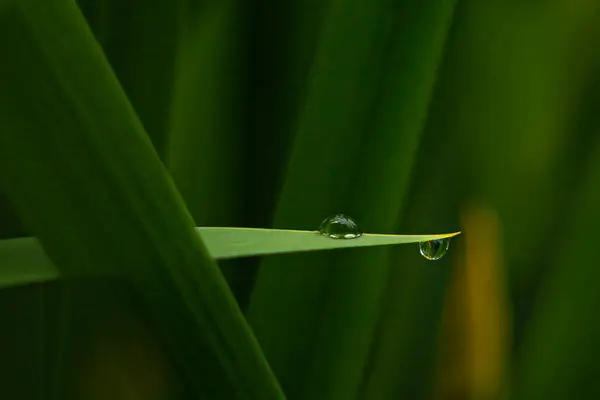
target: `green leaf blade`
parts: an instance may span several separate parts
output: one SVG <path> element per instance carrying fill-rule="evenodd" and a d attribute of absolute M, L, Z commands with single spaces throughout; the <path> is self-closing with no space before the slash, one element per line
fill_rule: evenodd
<path fill-rule="evenodd" d="M 356 239 L 332 239 L 325 237 L 314 231 L 303 231 L 268 229 L 211 227 L 197 227 L 196 232 L 201 237 L 209 253 L 213 259 L 228 259 L 246 257 L 262 256 L 285 253 L 292 253 L 379 246 L 387 246 L 420 242 L 454 237 L 460 233 L 429 235 L 395 235 L 365 234 L 361 237 Z M 0 241 L 0 287 L 6 287 L 54 280 L 60 278 L 60 271 L 52 262 L 45 252 L 42 246 L 36 238 L 27 237 L 3 240 Z"/>
<path fill-rule="evenodd" d="M 288 253 L 294 253 L 325 250 L 344 249 L 362 247 L 384 246 L 413 243 L 450 238 L 459 234 L 460 232 L 447 234 L 429 235 L 400 235 L 366 234 L 354 239 L 332 239 L 324 236 L 315 231 L 301 231 L 273 229 L 225 228 L 199 228 L 198 230 L 213 257 L 218 259 Z"/>
<path fill-rule="evenodd" d="M 32 233 L 38 237 L 51 259 L 64 275 L 77 276 L 119 272 L 129 280 L 173 357 L 191 392 L 200 398 L 209 389 L 220 398 L 283 399 L 283 394 L 222 276 L 193 228 L 194 224 L 166 170 L 74 2 L 67 0 L 52 1 L 4 1 L 0 10 L 0 52 L 7 57 L 0 65 L 0 75 L 11 77 L 0 81 L 0 120 L 4 128 L 0 140 L 0 185 Z M 197 371 L 207 362 L 219 370 L 218 379 L 198 379 Z M 105 291 L 107 298 L 115 294 Z"/>

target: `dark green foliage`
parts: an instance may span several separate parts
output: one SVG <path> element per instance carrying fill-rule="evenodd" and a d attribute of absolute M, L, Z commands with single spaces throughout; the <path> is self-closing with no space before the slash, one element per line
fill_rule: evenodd
<path fill-rule="evenodd" d="M 287 255 L 222 262 L 219 269 L 192 228 L 198 225 L 316 230 L 324 217 L 342 212 L 356 219 L 363 232 L 421 234 L 461 231 L 459 215 L 479 203 L 495 214 L 501 227 L 498 264 L 508 284 L 496 283 L 509 301 L 496 299 L 512 318 L 502 356 L 509 365 L 491 378 L 511 399 L 598 398 L 598 284 L 595 254 L 600 198 L 599 135 L 600 3 L 590 0 L 517 2 L 509 0 L 365 0 L 293 1 L 186 0 L 166 1 L 94 0 L 73 0 L 0 0 L 0 239 L 37 235 L 64 280 L 4 289 L 0 295 L 0 397 L 71 399 L 270 398 L 364 400 L 445 398 L 457 393 L 477 398 L 475 372 L 450 384 L 442 379 L 439 347 L 459 339 L 440 329 L 449 283 L 462 271 L 465 257 L 474 253 L 459 236 L 441 261 L 426 262 L 415 245 Z M 468 348 L 454 353 L 455 365 L 472 362 Z M 472 333 L 466 325 L 458 330 L 462 345 L 468 347 Z M 40 260 L 32 253 L 25 264 Z"/>

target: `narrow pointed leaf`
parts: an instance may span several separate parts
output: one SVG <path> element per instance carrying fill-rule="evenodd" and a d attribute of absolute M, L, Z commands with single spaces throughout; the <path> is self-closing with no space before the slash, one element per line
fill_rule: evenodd
<path fill-rule="evenodd" d="M 210 255 L 216 259 L 223 259 L 256 256 L 283 253 L 290 253 L 360 247 L 366 247 L 405 244 L 453 237 L 460 233 L 433 235 L 393 235 L 365 234 L 360 238 L 349 240 L 338 240 L 326 238 L 314 231 L 304 231 L 265 229 L 241 228 L 201 227 L 195 228 L 205 244 Z M 38 240 L 34 238 L 23 238 L 9 239 L 0 241 L 0 287 L 20 285 L 57 279 L 60 275 L 59 269 L 55 267 L 47 256 Z"/>
<path fill-rule="evenodd" d="M 302 231 L 271 229 L 218 228 L 217 228 L 198 228 L 210 254 L 217 259 L 285 253 L 295 253 L 309 251 L 341 249 L 346 248 L 379 246 L 412 243 L 448 238 L 458 235 L 460 232 L 447 234 L 429 235 L 396 235 L 366 234 L 356 239 L 331 239 L 324 236 L 315 231 Z"/>

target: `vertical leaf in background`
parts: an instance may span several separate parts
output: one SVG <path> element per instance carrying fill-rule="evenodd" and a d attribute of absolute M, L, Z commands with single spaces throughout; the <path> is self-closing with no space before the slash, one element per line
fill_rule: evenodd
<path fill-rule="evenodd" d="M 194 2 L 188 8 L 179 46 L 170 115 L 170 129 L 166 159 L 167 166 L 197 225 L 220 226 L 242 226 L 244 209 L 243 184 L 244 134 L 243 85 L 246 79 L 244 65 L 245 59 L 242 51 L 243 21 L 240 4 L 237 0 L 209 2 Z M 220 266 L 232 290 L 239 296 L 240 279 L 243 275 L 239 261 L 221 261 Z"/>
<path fill-rule="evenodd" d="M 34 0 L 5 1 L 0 6 L 0 51 L 10 62 L 0 63 L 0 119 L 4 130 L 0 138 L 0 184 L 26 224 L 39 239 L 49 256 L 65 276 L 95 276 L 116 270 L 132 283 L 134 290 L 177 363 L 191 395 L 200 396 L 211 390 L 214 397 L 253 399 L 283 399 L 283 394 L 217 267 L 209 257 L 193 227 L 193 222 L 171 180 L 75 4 L 68 0 L 50 3 Z M 197 376 L 209 359 L 228 385 Z M 103 293 L 107 300 L 114 299 L 117 294 L 107 290 Z M 68 37 L 69 46 L 63 46 Z"/>
<path fill-rule="evenodd" d="M 245 24 L 245 52 L 247 72 L 246 86 L 238 94 L 246 102 L 245 131 L 245 140 L 237 145 L 244 148 L 243 174 L 244 204 L 244 227 L 271 227 L 278 195 L 284 181 L 287 158 L 295 134 L 297 121 L 305 100 L 311 68 L 324 24 L 325 17 L 331 1 L 318 0 L 283 2 L 276 0 L 258 0 L 245 3 L 245 13 L 247 20 Z M 246 309 L 261 259 L 247 259 L 236 262 L 233 268 L 237 268 L 234 274 L 226 274 L 241 307 Z"/>
<path fill-rule="evenodd" d="M 240 161 L 243 157 L 241 144 L 243 140 L 242 107 L 238 92 L 244 75 L 240 47 L 241 22 L 239 17 L 240 11 L 236 0 L 207 3 L 187 17 L 178 53 L 175 82 L 170 111 L 170 132 L 168 144 L 167 165 L 197 225 L 220 226 L 240 226 L 242 211 Z"/>
<path fill-rule="evenodd" d="M 295 137 L 289 157 L 283 188 L 279 198 L 274 224 L 275 228 L 316 229 L 322 218 L 332 213 L 342 211 L 350 206 L 351 182 L 356 172 L 361 134 L 376 91 L 372 84 L 376 74 L 372 69 L 372 58 L 377 57 L 386 33 L 379 21 L 384 19 L 387 12 L 386 1 L 377 1 L 364 8 L 362 1 L 344 0 L 332 7 L 324 25 L 297 125 Z M 338 253 L 301 255 L 268 258 L 262 262 L 250 303 L 247 316 L 279 380 L 289 398 L 302 398 L 311 361 L 314 330 L 324 316 L 322 310 L 330 264 Z"/>
<path fill-rule="evenodd" d="M 521 330 L 529 321 L 532 295 L 547 272 L 547 249 L 554 241 L 554 231 L 561 229 L 561 220 L 549 216 L 559 214 L 571 195 L 575 176 L 585 158 L 580 155 L 574 160 L 570 154 L 579 138 L 575 139 L 572 130 L 572 115 L 582 88 L 584 74 L 573 73 L 585 69 L 585 54 L 570 49 L 580 47 L 582 27 L 590 24 L 589 15 L 596 2 L 582 1 L 540 1 L 529 4 L 499 0 L 484 4 L 467 0 L 462 3 L 456 42 L 452 50 L 452 75 L 455 82 L 455 99 L 450 106 L 456 115 L 454 124 L 467 163 L 476 167 L 467 172 L 473 196 L 483 199 L 499 212 L 506 238 L 504 242 L 506 264 L 510 270 L 511 288 L 516 311 L 515 331 L 518 345 Z"/>
<path fill-rule="evenodd" d="M 540 288 L 534 298 L 530 321 L 523 333 L 523 340 L 515 359 L 515 372 L 512 398 L 518 399 L 567 398 L 597 398 L 600 394 L 600 387 L 597 382 L 597 363 L 600 356 L 597 343 L 600 332 L 600 326 L 597 321 L 599 276 L 597 266 L 596 241 L 600 215 L 597 207 L 599 195 L 598 187 L 600 183 L 600 142 L 597 137 L 600 126 L 599 112 L 600 76 L 600 53 L 590 40 L 594 50 L 594 56 L 587 74 L 588 79 L 576 128 L 573 133 L 580 141 L 579 146 L 587 145 L 589 150 L 585 152 L 573 152 L 572 158 L 578 155 L 584 160 L 574 178 L 573 193 L 562 214 L 558 216 L 564 224 L 560 231 L 554 232 L 555 238 L 547 250 L 548 276 L 539 283 Z M 596 23 L 589 37 L 598 39 L 600 32 Z M 598 22 L 600 13 L 590 14 Z"/>
<path fill-rule="evenodd" d="M 187 0 L 148 0 L 142 1 L 120 0 L 81 0 L 80 6 L 115 73 L 152 141 L 154 146 L 161 158 L 165 156 L 169 125 L 169 109 L 174 78 L 176 57 Z"/>
<path fill-rule="evenodd" d="M 546 230 L 544 239 L 539 241 L 539 249 L 533 252 L 537 255 L 530 257 L 533 261 L 528 265 L 511 265 L 511 271 L 515 288 L 513 289 L 514 301 L 513 306 L 517 315 L 515 336 L 521 338 L 529 325 L 535 311 L 535 301 L 538 290 L 542 288 L 554 265 L 554 252 L 549 250 L 559 249 L 562 245 L 562 237 L 554 232 L 563 231 L 563 227 L 570 223 L 572 210 L 578 200 L 577 195 L 585 176 L 582 172 L 589 169 L 597 133 L 597 108 L 599 84 L 598 77 L 598 62 L 600 54 L 597 49 L 597 44 L 600 39 L 600 3 L 584 0 L 575 2 L 560 2 L 553 6 L 551 30 L 560 25 L 566 27 L 562 44 L 556 51 L 564 55 L 558 59 L 562 66 L 562 82 L 568 95 L 558 99 L 561 108 L 566 115 L 566 120 L 561 127 L 565 140 L 558 153 L 557 160 L 548 173 L 556 181 L 553 190 L 553 209 L 549 214 L 553 224 Z M 540 200 L 531 197 L 531 208 L 538 208 L 540 202 L 549 201 L 550 195 Z M 526 240 L 526 236 L 521 237 L 513 235 L 505 241 L 517 242 Z M 515 347 L 515 352 L 521 352 L 522 341 L 518 340 Z M 558 79 L 549 81 L 554 84 Z M 513 250 L 519 246 L 512 246 Z"/>
<path fill-rule="evenodd" d="M 600 192 L 598 188 L 600 181 L 600 142 L 596 139 L 593 162 L 586 174 L 584 183 L 578 192 L 569 223 L 560 235 L 562 239 L 560 248 L 554 251 L 553 269 L 536 300 L 534 318 L 525 334 L 523 346 L 518 358 L 519 362 L 511 399 L 596 398 L 600 395 L 600 386 L 597 379 L 597 364 L 600 354 L 597 344 L 600 333 L 600 324 L 597 317 L 600 301 L 598 290 L 600 279 L 597 256 L 594 250 L 597 246 L 597 230 L 600 223 Z M 596 132 L 599 125 L 596 112 Z"/>
<path fill-rule="evenodd" d="M 553 249 L 563 245 L 556 234 L 572 216 L 557 219 L 568 202 L 581 170 L 585 168 L 586 152 L 579 148 L 587 140 L 572 131 L 573 113 L 585 81 L 588 55 L 581 51 L 582 32 L 591 24 L 590 11 L 596 8 L 595 2 L 536 2 L 529 4 L 499 1 L 482 4 L 465 0 L 462 4 L 456 37 L 451 50 L 450 72 L 455 99 L 449 107 L 455 115 L 448 128 L 459 135 L 459 142 L 467 165 L 478 166 L 466 172 L 464 179 L 469 182 L 470 197 L 481 198 L 498 210 L 504 228 L 505 258 L 512 280 L 517 329 L 513 332 L 518 344 L 524 328 L 531 323 L 533 313 L 527 310 L 537 287 L 543 287 L 545 278 L 553 264 Z M 571 397 L 563 393 L 546 391 L 538 380 L 522 398 Z M 527 359 L 532 341 L 542 340 L 545 334 L 538 331 L 538 335 L 516 348 Z M 541 349 L 536 364 L 530 363 L 530 371 L 543 370 L 551 376 Z M 556 347 L 546 346 L 543 351 L 550 355 Z M 554 319 L 554 324 L 569 325 L 565 322 Z"/>
<path fill-rule="evenodd" d="M 361 390 L 361 399 L 386 400 L 390 398 L 401 398 L 420 399 L 426 397 L 434 365 L 437 335 L 446 286 L 451 272 L 451 260 L 454 255 L 452 248 L 457 246 L 460 239 L 452 240 L 450 254 L 438 261 L 428 261 L 419 254 L 418 245 L 393 249 L 390 259 L 390 271 L 381 307 L 381 316 L 372 339 L 370 355 Z M 410 191 L 414 193 L 400 225 L 403 231 L 431 230 L 457 226 L 459 222 L 457 212 L 462 188 L 454 171 L 441 171 L 432 161 L 453 163 L 438 152 L 427 156 L 425 161 L 421 161 L 415 169 L 428 176 L 428 180 L 422 180 Z M 427 133 L 422 140 L 434 140 L 438 145 L 445 142 L 440 138 L 435 139 Z M 441 146 L 446 151 L 451 152 L 451 146 Z"/>
<path fill-rule="evenodd" d="M 244 143 L 245 151 L 245 211 L 246 225 L 252 227 L 270 227 L 274 215 L 277 199 L 285 177 L 286 159 L 296 131 L 296 126 L 307 93 L 310 74 L 328 11 L 332 0 L 311 0 L 282 2 L 278 0 L 256 0 L 247 3 L 246 13 L 248 18 L 247 31 L 248 90 L 245 99 L 247 103 L 247 137 Z"/>
<path fill-rule="evenodd" d="M 377 21 L 386 31 L 381 44 L 374 46 L 371 71 L 378 77 L 373 83 L 379 90 L 377 98 L 370 110 L 372 113 L 364 127 L 361 153 L 357 160 L 355 181 L 352 185 L 352 202 L 348 212 L 360 222 L 363 229 L 370 232 L 393 232 L 402 213 L 410 181 L 414 158 L 417 152 L 453 12 L 455 0 L 432 0 L 428 1 L 395 1 L 386 3 L 385 17 Z M 327 295 L 323 312 L 325 316 L 314 334 L 316 341 L 305 399 L 332 398 L 348 399 L 356 397 L 367 359 L 374 329 L 379 315 L 382 294 L 388 275 L 389 249 L 370 249 L 361 251 L 341 253 L 327 285 Z"/>
<path fill-rule="evenodd" d="M 450 254 L 435 262 L 425 260 L 420 254 L 417 246 L 392 249 L 389 259 L 389 273 L 380 311 L 381 315 L 372 339 L 369 358 L 361 388 L 361 400 L 386 400 L 390 398 L 402 398 L 419 399 L 427 396 L 435 359 L 435 344 L 447 282 L 451 272 L 450 265 L 459 238 L 451 243 Z M 446 54 L 440 70 L 421 143 L 412 174 L 406 208 L 401 212 L 394 229 L 403 232 L 423 232 L 456 228 L 459 224 L 458 211 L 465 187 L 459 177 L 463 169 L 462 158 L 453 139 L 455 132 L 448 130 L 448 124 L 454 116 L 447 111 L 447 103 L 450 99 Z"/>

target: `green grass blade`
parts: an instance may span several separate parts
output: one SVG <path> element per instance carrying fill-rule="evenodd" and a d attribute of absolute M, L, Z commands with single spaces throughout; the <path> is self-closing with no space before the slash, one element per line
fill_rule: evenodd
<path fill-rule="evenodd" d="M 554 235 L 552 242 L 546 246 L 545 262 L 546 274 L 542 279 L 536 276 L 537 289 L 530 300 L 533 305 L 526 314 L 527 322 L 522 329 L 521 342 L 516 352 L 511 399 L 537 399 L 580 396 L 587 398 L 597 397 L 600 392 L 600 386 L 597 382 L 599 353 L 597 343 L 600 336 L 600 325 L 596 317 L 600 302 L 597 293 L 597 283 L 600 278 L 597 255 L 594 250 L 597 245 L 597 233 L 600 220 L 598 184 L 600 180 L 600 142 L 597 137 L 600 126 L 598 107 L 600 100 L 600 52 L 590 70 L 584 93 L 584 105 L 579 125 L 568 133 L 574 136 L 579 145 L 588 147 L 586 152 L 573 152 L 571 157 L 580 159 L 572 166 L 581 166 L 568 176 L 575 182 L 568 202 L 560 203 L 564 210 L 557 216 L 563 228 Z M 600 17 L 597 12 L 595 21 Z M 563 368 L 568 365 L 568 371 Z"/>
<path fill-rule="evenodd" d="M 593 163 L 587 172 L 573 207 L 569 224 L 560 237 L 560 248 L 553 250 L 552 269 L 537 296 L 532 320 L 525 334 L 518 359 L 511 399 L 531 399 L 564 398 L 586 393 L 592 399 L 600 390 L 600 386 L 597 382 L 597 361 L 600 354 L 597 349 L 597 341 L 600 334 L 600 324 L 597 319 L 600 298 L 594 285 L 600 278 L 597 258 L 593 250 L 597 245 L 597 229 L 600 222 L 600 192 L 597 187 L 600 179 L 600 142 L 596 141 L 595 150 L 592 157 Z M 561 373 L 567 365 L 569 370 Z"/>
<path fill-rule="evenodd" d="M 513 354 L 530 352 L 530 344 L 527 331 L 539 312 L 537 306 L 538 291 L 545 290 L 543 281 L 554 273 L 555 255 L 564 244 L 559 233 L 564 231 L 576 215 L 578 209 L 573 206 L 582 179 L 590 167 L 590 153 L 597 136 L 597 126 L 583 133 L 580 126 L 598 118 L 598 88 L 588 79 L 598 76 L 598 71 L 590 71 L 591 59 L 598 56 L 598 2 L 541 2 L 530 5 L 507 6 L 503 0 L 484 4 L 473 2 L 464 4 L 453 54 L 453 70 L 449 72 L 455 82 L 450 90 L 455 93 L 447 108 L 452 114 L 452 122 L 446 125 L 457 138 L 464 157 L 469 163 L 471 189 L 477 197 L 485 199 L 502 216 L 503 242 L 503 258 L 509 271 L 511 304 L 513 312 Z M 528 375 L 536 370 L 545 375 L 550 364 L 538 355 L 538 364 L 527 365 Z M 557 267 L 571 270 L 577 259 L 573 254 L 572 261 Z M 549 346 L 544 351 L 549 360 L 555 347 Z M 536 398 L 527 383 L 528 393 L 522 398 Z M 481 37 L 492 38 L 486 46 L 481 45 Z M 542 391 L 553 386 L 533 384 Z M 566 324 L 556 317 L 555 323 L 558 328 Z"/>
<path fill-rule="evenodd" d="M 454 2 L 429 3 L 423 10 L 421 4 L 401 2 L 375 1 L 365 7 L 361 1 L 345 0 L 336 3 L 331 9 L 325 22 L 307 89 L 306 100 L 300 116 L 274 223 L 275 227 L 303 227 L 316 215 L 343 211 L 354 217 L 370 231 L 393 232 L 410 177 L 413 158 L 427 110 Z M 289 396 L 295 398 L 352 398 L 356 396 L 378 310 L 378 301 L 387 268 L 384 257 L 371 258 L 377 252 L 370 250 L 279 259 L 270 257 L 262 263 L 247 315 L 270 362 Z M 424 37 L 419 30 L 436 25 Z"/>
<path fill-rule="evenodd" d="M 165 162 L 197 225 L 206 226 L 241 226 L 243 209 L 241 176 L 243 169 L 240 164 L 243 159 L 242 146 L 244 128 L 242 124 L 243 104 L 237 100 L 236 95 L 243 75 L 239 33 L 240 29 L 240 11 L 236 0 L 217 1 L 209 2 L 188 15 L 179 48 L 170 113 L 170 131 Z"/>
<path fill-rule="evenodd" d="M 328 8 L 316 49 L 315 56 L 305 91 L 305 99 L 299 110 L 293 143 L 290 150 L 285 177 L 272 227 L 283 228 L 314 229 L 314 217 L 339 212 L 352 213 L 353 189 L 352 184 L 360 165 L 361 140 L 370 121 L 370 112 L 375 106 L 382 64 L 386 63 L 381 57 L 387 43 L 389 27 L 390 10 L 388 1 L 373 1 L 366 8 L 363 1 L 345 0 L 332 3 Z M 321 335 L 315 335 L 315 327 L 320 326 L 324 315 L 324 300 L 327 295 L 327 282 L 334 267 L 344 268 L 334 254 L 307 254 L 284 258 L 270 257 L 262 262 L 247 313 L 248 318 L 279 380 L 290 398 L 303 398 L 311 371 L 315 345 Z"/>
<path fill-rule="evenodd" d="M 383 297 L 380 306 L 380 317 L 372 339 L 369 360 L 363 381 L 360 399 L 371 400 L 384 400 L 395 398 L 423 399 L 427 397 L 434 359 L 436 334 L 447 280 L 452 272 L 450 260 L 457 254 L 457 243 L 452 243 L 451 253 L 433 265 L 407 248 L 390 248 L 389 272 Z M 459 150 L 451 139 L 454 133 L 446 130 L 453 116 L 447 112 L 449 97 L 447 91 L 449 80 L 446 68 L 447 60 L 445 55 L 440 71 L 429 110 L 422 139 L 422 147 L 416 157 L 414 168 L 415 173 L 410 184 L 409 197 L 406 202 L 406 209 L 401 213 L 394 229 L 400 230 L 415 229 L 442 229 L 459 224 L 458 213 L 465 184 L 459 177 L 463 161 Z M 411 265 L 413 268 L 398 268 L 403 265 Z M 453 35 L 452 30 L 449 34 L 450 42 Z"/>
<path fill-rule="evenodd" d="M 336 240 L 327 238 L 314 231 L 300 231 L 242 228 L 200 227 L 195 229 L 206 245 L 209 254 L 216 259 L 225 259 L 276 254 L 363 247 L 382 246 L 413 243 L 452 237 L 460 233 L 436 235 L 389 235 L 365 234 L 359 238 L 351 240 Z M 60 275 L 59 269 L 55 267 L 45 253 L 38 240 L 34 238 L 17 238 L 0 241 L 0 287 L 12 286 L 58 279 Z"/>
<path fill-rule="evenodd" d="M 363 137 L 356 178 L 352 185 L 353 202 L 348 212 L 370 231 L 396 232 L 398 219 L 404 210 L 411 178 L 419 179 L 422 169 L 413 169 L 413 163 L 420 147 L 421 137 L 437 78 L 438 69 L 445 46 L 447 33 L 451 24 L 455 0 L 407 0 L 391 4 L 385 19 L 379 20 L 377 24 L 388 25 L 389 34 L 386 46 L 374 60 L 381 63 L 380 88 L 370 122 Z M 313 356 L 311 374 L 307 381 L 304 399 L 356 398 L 368 358 L 370 347 L 381 307 L 381 298 L 389 278 L 389 253 L 392 248 L 373 248 L 365 251 L 340 253 L 328 285 L 325 316 L 319 327 L 318 341 Z M 422 147 L 428 151 L 427 142 Z"/>
<path fill-rule="evenodd" d="M 245 141 L 245 193 L 246 223 L 242 226 L 270 227 L 274 216 L 277 198 L 285 178 L 287 159 L 297 128 L 297 119 L 303 108 L 309 81 L 312 75 L 312 66 L 327 15 L 330 7 L 337 2 L 330 0 L 310 0 L 274 2 L 270 0 L 255 0 L 247 7 L 248 23 L 248 50 L 252 55 L 248 60 L 249 73 L 248 122 L 247 133 L 251 139 Z"/>
<path fill-rule="evenodd" d="M 341 240 L 331 239 L 324 236 L 315 231 L 301 231 L 270 229 L 223 228 L 199 228 L 199 232 L 211 254 L 217 259 L 275 254 L 282 253 L 295 253 L 309 251 L 342 249 L 415 243 L 457 236 L 460 232 L 448 234 L 434 235 L 397 235 L 365 234 L 361 237 L 355 239 Z"/>
<path fill-rule="evenodd" d="M 138 296 L 172 354 L 194 397 L 202 397 L 208 387 L 217 398 L 278 399 L 284 398 L 273 375 L 222 276 L 193 228 L 194 224 L 171 180 L 74 2 L 67 0 L 54 1 L 17 0 L 0 2 L 0 51 L 3 55 L 0 76 L 11 78 L 0 80 L 0 119 L 3 129 L 0 139 L 0 185 L 28 228 L 39 238 L 49 256 L 66 276 L 78 276 L 118 271 L 130 280 Z M 203 369 L 208 360 L 223 379 L 205 379 L 196 372 Z"/>
<path fill-rule="evenodd" d="M 435 360 L 436 343 L 441 312 L 443 308 L 447 282 L 452 273 L 451 262 L 459 250 L 458 243 L 451 243 L 449 254 L 433 264 L 405 247 L 391 248 L 390 266 L 383 298 L 380 304 L 380 317 L 371 344 L 370 358 L 363 382 L 361 400 L 383 400 L 399 398 L 426 399 Z M 463 187 L 456 184 L 456 171 L 438 166 L 448 164 L 457 157 L 445 131 L 439 127 L 444 125 L 435 121 L 440 114 L 435 113 L 431 116 L 435 127 L 427 127 L 423 141 L 440 144 L 437 150 L 420 154 L 416 169 L 429 178 L 413 182 L 411 189 L 411 199 L 408 203 L 406 212 L 401 218 L 400 227 L 408 229 L 456 226 L 459 222 L 458 215 Z M 400 268 L 410 264 L 413 268 Z"/>
<path fill-rule="evenodd" d="M 229 0 L 208 2 L 194 0 L 189 3 L 179 45 L 170 111 L 170 128 L 165 163 L 189 210 L 197 225 L 206 226 L 246 226 L 244 220 L 245 197 L 244 188 L 244 164 L 246 146 L 240 146 L 245 140 L 246 130 L 244 124 L 245 111 L 240 90 L 246 82 L 246 54 L 243 46 L 245 29 L 243 6 L 239 0 Z M 242 306 L 240 286 L 245 282 L 236 261 L 218 263 L 237 301 Z"/>

